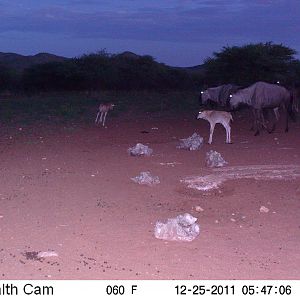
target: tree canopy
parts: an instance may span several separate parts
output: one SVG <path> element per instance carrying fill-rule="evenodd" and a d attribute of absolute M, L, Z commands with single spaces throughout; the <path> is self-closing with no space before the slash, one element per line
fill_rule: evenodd
<path fill-rule="evenodd" d="M 281 44 L 273 44 L 271 41 L 266 43 L 248 44 L 240 47 L 236 46 L 230 47 L 223 47 L 221 51 L 213 53 L 213 57 L 209 57 L 205 62 L 206 78 L 207 84 L 216 84 L 233 83 L 241 85 L 248 85 L 258 81 L 276 82 L 279 81 L 288 84 L 292 84 L 288 81 L 293 81 L 297 80 L 296 74 L 299 72 L 299 62 L 295 58 L 296 51 Z"/>

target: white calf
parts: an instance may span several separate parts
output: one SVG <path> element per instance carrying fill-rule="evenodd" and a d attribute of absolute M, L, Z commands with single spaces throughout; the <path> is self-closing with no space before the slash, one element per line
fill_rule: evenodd
<path fill-rule="evenodd" d="M 95 124 L 98 124 L 102 122 L 103 121 L 102 125 L 105 126 L 105 122 L 107 114 L 109 110 L 112 110 L 115 105 L 116 104 L 108 103 L 106 104 L 100 104 L 98 112 L 95 120 Z M 100 114 L 100 119 L 99 117 Z"/>
<path fill-rule="evenodd" d="M 233 120 L 231 113 L 223 111 L 210 111 L 206 110 L 198 113 L 197 119 L 203 119 L 207 120 L 210 124 L 210 135 L 208 143 L 211 144 L 215 125 L 219 123 L 223 125 L 226 131 L 226 143 L 231 143 L 231 132 L 230 121 L 234 121 Z"/>

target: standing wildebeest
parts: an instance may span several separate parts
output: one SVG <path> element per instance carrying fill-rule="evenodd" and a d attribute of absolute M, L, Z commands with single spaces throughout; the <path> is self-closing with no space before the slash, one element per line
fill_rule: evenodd
<path fill-rule="evenodd" d="M 231 113 L 224 111 L 210 111 L 206 110 L 204 111 L 200 111 L 197 117 L 197 119 L 202 119 L 207 120 L 210 124 L 210 134 L 208 143 L 211 145 L 215 126 L 218 123 L 222 124 L 226 131 L 226 143 L 231 143 L 231 132 L 230 121 L 234 121 L 233 120 Z"/>
<path fill-rule="evenodd" d="M 200 105 L 206 105 L 211 102 L 219 106 L 224 107 L 228 107 L 229 102 L 230 98 L 230 94 L 232 94 L 236 92 L 240 87 L 236 85 L 230 84 L 226 84 L 220 86 L 209 88 L 203 91 L 201 91 L 201 96 L 199 99 Z"/>
<path fill-rule="evenodd" d="M 215 105 L 225 108 L 226 110 L 230 110 L 230 99 L 231 95 L 235 93 L 240 89 L 241 89 L 241 86 L 236 85 L 232 84 L 223 84 L 225 85 L 216 86 L 218 87 L 209 88 L 203 91 L 201 91 L 201 95 L 199 101 L 201 106 L 202 104 L 207 105 L 208 103 L 208 107 L 215 107 Z M 279 119 L 279 114 L 278 107 L 277 107 L 273 109 L 277 122 Z M 265 109 L 264 110 L 261 115 L 261 121 L 264 127 L 266 128 L 264 115 Z M 254 123 L 251 128 L 253 131 L 255 127 Z"/>
<path fill-rule="evenodd" d="M 102 124 L 104 128 L 105 124 L 106 118 L 108 111 L 113 110 L 115 104 L 109 103 L 105 104 L 101 103 L 99 106 L 99 107 L 95 121 L 95 125 L 96 124 L 103 122 Z M 100 115 L 100 119 L 99 117 Z"/>
<path fill-rule="evenodd" d="M 259 135 L 259 125 L 261 124 L 265 127 L 263 120 L 263 109 L 273 108 L 278 108 L 282 107 L 286 114 L 286 126 L 285 131 L 288 132 L 288 113 L 291 109 L 291 94 L 288 90 L 281 86 L 275 84 L 271 84 L 264 82 L 258 82 L 245 89 L 240 90 L 231 96 L 230 103 L 231 107 L 236 108 L 239 104 L 243 103 L 248 105 L 252 108 L 254 117 L 254 121 L 255 135 Z M 275 128 L 275 122 L 272 128 L 271 133 Z"/>

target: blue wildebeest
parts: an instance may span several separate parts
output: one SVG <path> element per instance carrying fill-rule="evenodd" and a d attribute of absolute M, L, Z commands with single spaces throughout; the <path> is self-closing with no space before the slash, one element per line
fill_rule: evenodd
<path fill-rule="evenodd" d="M 233 84 L 225 84 L 215 87 L 209 88 L 201 92 L 200 100 L 200 104 L 207 105 L 210 107 L 215 105 L 227 109 L 225 110 L 230 110 L 230 99 L 231 95 L 235 93 L 243 87 Z M 275 109 L 274 107 L 274 112 L 277 122 L 279 119 L 279 112 L 277 107 Z M 264 115 L 262 112 L 261 117 L 263 126 L 266 128 Z M 251 128 L 253 131 L 255 127 L 254 123 Z"/>
<path fill-rule="evenodd" d="M 225 84 L 215 87 L 209 88 L 203 91 L 201 91 L 201 95 L 199 99 L 200 105 L 207 105 L 212 103 L 222 107 L 229 107 L 230 94 L 232 94 L 236 92 L 240 87 L 236 85 L 230 84 Z"/>
<path fill-rule="evenodd" d="M 288 132 L 288 113 L 291 113 L 292 107 L 292 100 L 290 91 L 283 87 L 275 84 L 271 84 L 264 82 L 258 82 L 245 89 L 242 89 L 231 95 L 230 104 L 232 108 L 236 108 L 240 104 L 245 104 L 251 107 L 253 112 L 254 118 L 254 123 L 255 135 L 259 135 L 260 124 L 267 129 L 264 123 L 263 113 L 263 109 L 270 109 L 282 108 L 286 113 L 286 124 L 285 131 Z M 268 133 L 272 132 L 275 128 L 275 122 L 272 128 Z"/>
<path fill-rule="evenodd" d="M 98 110 L 97 115 L 95 120 L 95 124 L 98 124 L 102 122 L 102 125 L 104 128 L 105 124 L 106 118 L 108 111 L 112 110 L 114 108 L 115 104 L 109 103 L 105 104 L 100 104 Z M 99 117 L 100 115 L 100 119 Z"/>
<path fill-rule="evenodd" d="M 222 124 L 226 131 L 226 143 L 231 144 L 231 131 L 230 122 L 234 120 L 233 119 L 231 113 L 224 111 L 215 111 L 203 110 L 205 111 L 200 111 L 197 117 L 197 119 L 202 119 L 207 120 L 210 124 L 210 134 L 208 143 L 211 144 L 212 142 L 215 125 L 219 123 Z"/>

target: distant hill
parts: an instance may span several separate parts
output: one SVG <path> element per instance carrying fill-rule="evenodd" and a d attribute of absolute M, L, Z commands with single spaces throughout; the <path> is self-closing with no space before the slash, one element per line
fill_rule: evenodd
<path fill-rule="evenodd" d="M 55 55 L 47 53 L 39 53 L 35 55 L 30 56 L 26 56 L 14 53 L 6 53 L 0 52 L 0 65 L 3 65 L 13 69 L 18 72 L 22 72 L 23 70 L 36 64 L 41 64 L 51 62 L 60 62 L 70 59 L 65 57 Z M 204 70 L 204 65 L 198 65 L 190 67 L 179 67 L 167 66 L 179 70 L 183 70 L 191 74 L 203 74 Z M 116 55 L 116 57 L 122 57 L 132 59 L 137 59 L 143 56 L 129 51 L 125 51 Z"/>
<path fill-rule="evenodd" d="M 172 68 L 180 70 L 183 70 L 190 74 L 203 75 L 205 71 L 205 69 L 204 65 L 195 65 L 197 66 L 187 67 L 172 67 Z"/>
<path fill-rule="evenodd" d="M 205 71 L 204 65 L 195 65 L 197 66 L 187 67 L 179 67 L 167 66 L 174 69 L 181 70 L 185 71 L 191 74 L 199 74 L 203 75 Z M 141 57 L 143 57 L 142 56 L 129 51 L 126 51 L 116 55 L 116 57 L 122 57 L 132 59 L 137 59 Z"/>
<path fill-rule="evenodd" d="M 118 57 L 126 58 L 130 59 L 137 59 L 141 57 L 142 57 L 142 56 L 129 51 L 125 51 L 125 52 L 120 53 L 115 56 Z"/>
<path fill-rule="evenodd" d="M 17 71 L 18 72 L 22 72 L 24 69 L 36 64 L 39 64 L 51 62 L 60 62 L 68 59 L 68 58 L 51 54 L 47 53 L 39 53 L 35 55 L 31 56 L 26 56 L 14 53 L 6 53 L 0 52 L 0 64 L 4 65 Z"/>

